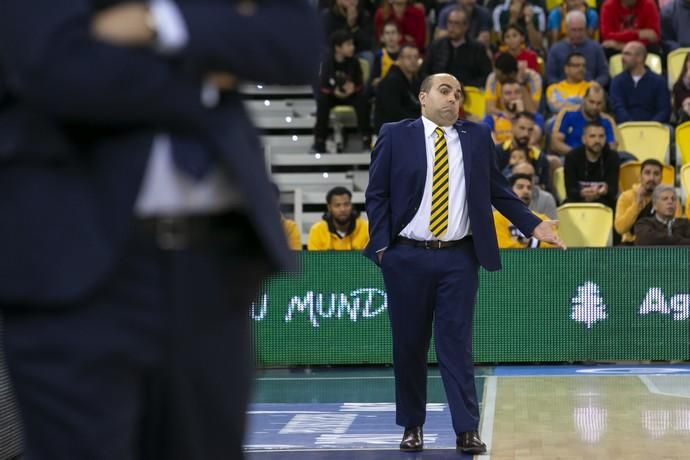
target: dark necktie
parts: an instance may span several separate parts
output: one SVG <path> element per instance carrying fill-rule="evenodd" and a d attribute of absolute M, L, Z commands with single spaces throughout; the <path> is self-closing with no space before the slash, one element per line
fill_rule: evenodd
<path fill-rule="evenodd" d="M 197 181 L 202 179 L 210 170 L 213 164 L 214 159 L 209 151 L 195 138 L 176 135 L 173 135 L 171 139 L 171 146 L 173 159 L 176 166 L 179 170 Z"/>

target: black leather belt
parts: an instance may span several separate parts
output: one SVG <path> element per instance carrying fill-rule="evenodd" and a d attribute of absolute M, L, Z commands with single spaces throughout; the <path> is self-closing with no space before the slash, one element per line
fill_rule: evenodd
<path fill-rule="evenodd" d="M 236 241 L 242 244 L 252 245 L 255 239 L 254 233 L 250 223 L 244 214 L 234 212 L 222 213 L 224 214 L 191 216 L 148 217 L 136 219 L 134 225 L 136 234 L 141 237 L 150 238 L 159 249 L 168 250 L 181 250 L 205 245 L 215 242 L 227 242 Z"/>
<path fill-rule="evenodd" d="M 456 247 L 467 242 L 471 241 L 471 235 L 469 235 L 459 240 L 446 241 L 434 240 L 425 241 L 415 240 L 399 236 L 395 239 L 395 243 L 428 249 L 441 249 L 453 247 Z"/>

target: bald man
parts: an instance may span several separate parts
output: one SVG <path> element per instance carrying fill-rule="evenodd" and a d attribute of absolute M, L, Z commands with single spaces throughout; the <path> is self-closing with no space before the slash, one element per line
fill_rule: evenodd
<path fill-rule="evenodd" d="M 364 254 L 381 267 L 388 298 L 388 308 L 392 332 L 396 401 L 396 423 L 404 428 L 401 451 L 423 450 L 423 425 L 426 417 L 427 355 L 433 325 L 438 360 L 455 432 L 457 451 L 470 454 L 482 454 L 487 449 L 478 434 L 479 414 L 472 357 L 472 322 L 480 265 L 489 270 L 500 269 L 500 259 L 492 216 L 492 205 L 520 229 L 523 235 L 564 247 L 555 230 L 553 221 L 541 221 L 515 195 L 493 160 L 494 148 L 489 128 L 482 124 L 458 120 L 458 111 L 464 100 L 463 87 L 453 75 L 443 73 L 431 75 L 422 82 L 419 95 L 422 117 L 383 125 L 372 155 L 369 184 L 366 193 L 366 209 L 370 224 L 370 241 Z"/>
<path fill-rule="evenodd" d="M 655 73 L 646 67 L 645 62 L 647 54 L 647 50 L 641 42 L 633 41 L 623 46 L 622 59 L 624 71 L 612 79 L 610 90 L 610 100 L 614 118 L 618 124 L 630 121 L 655 121 L 668 124 L 670 113 L 670 95 L 665 78 Z"/>

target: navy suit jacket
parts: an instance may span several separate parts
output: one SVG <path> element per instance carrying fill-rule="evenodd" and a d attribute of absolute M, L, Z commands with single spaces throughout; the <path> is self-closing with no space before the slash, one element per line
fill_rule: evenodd
<path fill-rule="evenodd" d="M 393 244 L 394 239 L 414 217 L 422 201 L 427 171 L 426 148 L 423 123 L 421 118 L 382 125 L 372 156 L 369 185 L 366 192 L 366 209 L 369 220 L 370 241 L 364 253 L 378 265 L 376 252 Z M 474 247 L 479 263 L 487 270 L 500 270 L 500 261 L 492 212 L 492 205 L 512 222 L 526 235 L 531 235 L 540 221 L 515 195 L 507 181 L 497 167 L 494 144 L 488 126 L 467 121 L 457 121 L 454 126 L 458 133 L 462 149 L 469 218 Z"/>
<path fill-rule="evenodd" d="M 232 1 L 177 0 L 189 33 L 189 44 L 172 56 L 162 56 L 151 50 L 119 47 L 96 41 L 90 36 L 89 21 L 95 9 L 114 2 L 99 0 L 3 0 L 0 6 L 0 73 L 4 74 L 6 94 L 0 101 L 0 304 L 62 304 L 82 298 L 103 282 L 118 262 L 131 229 L 134 207 L 156 133 L 163 131 L 193 136 L 219 158 L 247 202 L 247 213 L 274 268 L 286 268 L 291 262 L 267 175 L 259 139 L 237 93 L 228 93 L 214 109 L 204 107 L 200 98 L 203 76 L 210 71 L 227 71 L 244 80 L 288 85 L 311 83 L 317 70 L 321 39 L 316 13 L 306 0 L 259 0 L 253 16 L 240 15 Z"/>

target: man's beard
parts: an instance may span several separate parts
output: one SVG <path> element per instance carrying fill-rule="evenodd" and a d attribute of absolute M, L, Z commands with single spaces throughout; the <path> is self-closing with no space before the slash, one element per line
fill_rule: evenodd
<path fill-rule="evenodd" d="M 514 138 L 515 144 L 519 147 L 523 148 L 527 148 L 529 145 L 529 137 L 524 137 L 526 138 Z"/>

